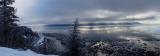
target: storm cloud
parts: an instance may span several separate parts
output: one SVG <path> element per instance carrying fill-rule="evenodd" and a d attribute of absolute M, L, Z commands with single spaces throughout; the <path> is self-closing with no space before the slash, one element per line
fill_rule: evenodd
<path fill-rule="evenodd" d="M 159 11 L 160 7 L 159 8 L 160 2 L 160 0 L 36 0 L 34 5 L 32 7 L 26 8 L 29 10 L 25 12 L 28 14 L 23 13 L 20 17 L 23 16 L 21 17 L 26 20 L 22 20 L 22 22 L 33 23 L 49 24 L 60 23 L 70 23 L 76 18 L 78 18 L 83 21 L 88 20 L 93 20 L 97 21 L 106 20 L 145 20 L 158 19 L 160 15 Z M 25 5 L 20 7 L 18 8 L 25 7 Z M 19 14 L 21 13 L 19 10 Z M 25 18 L 22 17 L 25 16 Z M 33 2 L 32 0 L 31 2 Z"/>

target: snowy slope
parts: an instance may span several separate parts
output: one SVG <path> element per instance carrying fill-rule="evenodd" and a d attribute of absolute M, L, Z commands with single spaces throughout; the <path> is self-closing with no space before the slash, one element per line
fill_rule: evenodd
<path fill-rule="evenodd" d="M 20 51 L 8 48 L 2 47 L 0 47 L 0 56 L 59 56 L 57 55 L 47 55 L 37 54 L 30 50 L 24 51 Z"/>

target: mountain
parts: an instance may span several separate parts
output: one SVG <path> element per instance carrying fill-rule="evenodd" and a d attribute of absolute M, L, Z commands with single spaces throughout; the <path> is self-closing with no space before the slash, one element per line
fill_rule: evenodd
<path fill-rule="evenodd" d="M 128 25 L 126 26 L 131 25 L 140 25 L 142 23 L 136 22 L 120 22 L 114 23 L 116 22 L 110 23 L 106 23 L 108 22 L 104 23 L 80 23 L 79 26 L 94 26 L 107 25 L 105 26 L 116 25 L 114 26 L 119 25 Z M 73 26 L 75 24 L 49 24 L 44 26 L 48 27 L 62 27 Z"/>

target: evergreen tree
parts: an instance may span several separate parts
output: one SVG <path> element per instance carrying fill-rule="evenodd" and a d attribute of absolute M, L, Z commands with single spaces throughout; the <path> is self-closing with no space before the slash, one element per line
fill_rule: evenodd
<path fill-rule="evenodd" d="M 71 36 L 69 40 L 69 45 L 70 43 L 69 48 L 69 56 L 80 56 L 80 41 L 79 32 L 80 34 L 78 27 L 79 29 L 79 23 L 77 18 L 76 21 L 75 21 L 73 26 L 74 26 L 72 31 Z"/>
<path fill-rule="evenodd" d="M 4 43 L 2 42 L 7 42 L 7 43 L 12 39 L 10 38 L 9 38 L 11 33 L 10 33 L 12 30 L 13 29 L 18 26 L 17 25 L 15 22 L 19 20 L 15 19 L 18 18 L 15 14 L 15 10 L 14 7 L 9 6 L 12 4 L 13 4 L 14 0 L 0 0 L 0 25 L 1 31 L 0 32 L 1 42 Z M 6 45 L 5 43 L 4 45 Z"/>
<path fill-rule="evenodd" d="M 22 48 L 26 47 L 27 44 L 27 46 L 32 43 L 27 42 L 27 41 L 32 39 L 33 41 L 34 37 L 38 37 L 36 33 L 34 33 L 31 29 L 24 26 L 19 26 L 15 23 L 20 20 L 15 19 L 18 18 L 15 14 L 16 11 L 14 7 L 10 6 L 16 1 L 14 0 L 0 0 L 0 46 L 11 47 L 18 48 L 16 47 Z M 27 38 L 28 37 L 30 38 Z"/>

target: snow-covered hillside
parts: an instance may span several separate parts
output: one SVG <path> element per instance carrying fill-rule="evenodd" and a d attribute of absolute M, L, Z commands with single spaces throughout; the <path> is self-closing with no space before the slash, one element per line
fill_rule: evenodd
<path fill-rule="evenodd" d="M 0 47 L 0 56 L 59 56 L 57 55 L 47 55 L 37 54 L 30 50 L 25 51 L 21 51 L 8 48 L 2 47 Z"/>

